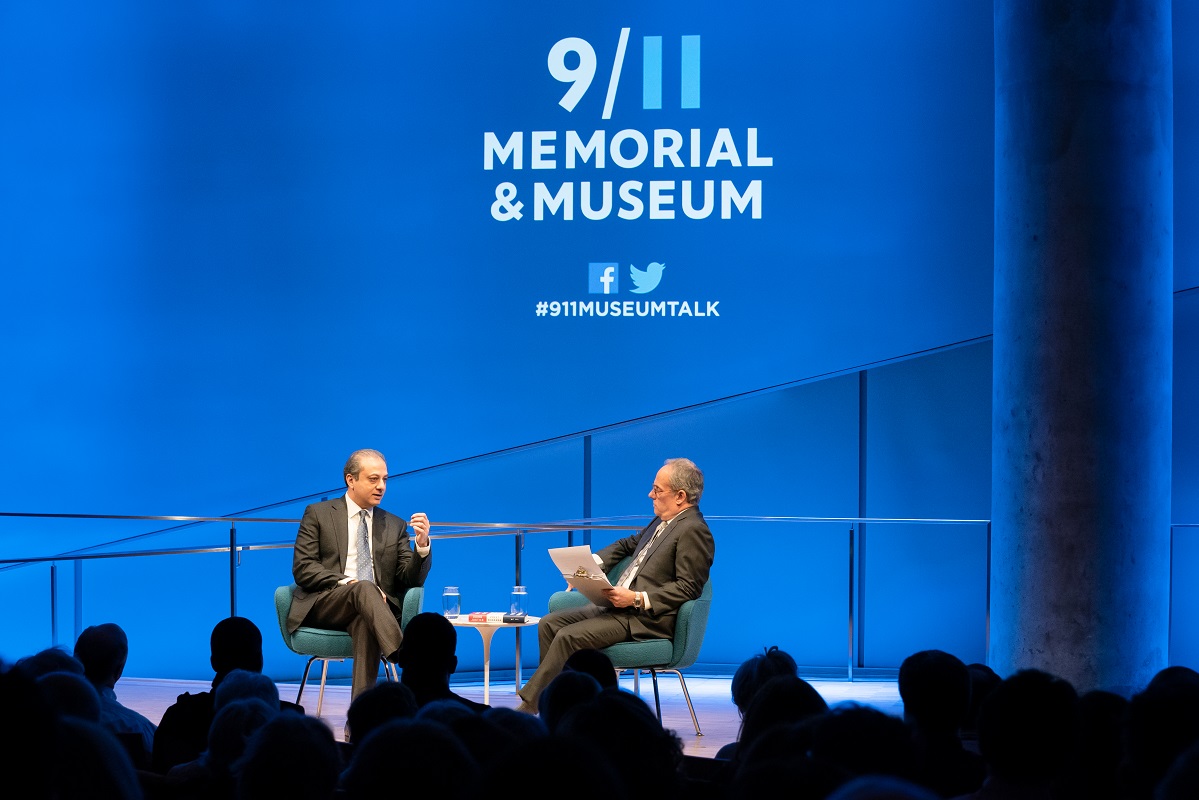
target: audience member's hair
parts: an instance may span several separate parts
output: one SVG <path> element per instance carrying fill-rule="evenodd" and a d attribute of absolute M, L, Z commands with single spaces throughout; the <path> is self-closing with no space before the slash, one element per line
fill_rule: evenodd
<path fill-rule="evenodd" d="M 923 650 L 908 656 L 901 664 L 898 675 L 898 690 L 904 706 L 904 718 L 918 729 L 930 732 L 956 734 L 966 719 L 970 706 L 971 683 L 970 674 L 965 664 L 956 656 L 940 650 Z"/>
<path fill-rule="evenodd" d="M 576 651 L 569 656 L 564 664 L 564 670 L 587 673 L 592 676 L 602 688 L 619 688 L 619 681 L 617 673 L 611 660 L 603 651 L 592 648 L 585 648 Z"/>
<path fill-rule="evenodd" d="M 113 622 L 86 627 L 75 642 L 74 656 L 83 664 L 86 677 L 95 685 L 114 686 L 123 671 L 128 655 L 128 639 L 122 628 Z"/>
<path fill-rule="evenodd" d="M 21 658 L 15 663 L 15 668 L 34 679 L 51 672 L 71 672 L 81 675 L 85 674 L 83 664 L 69 652 L 59 645 L 41 650 L 37 653 Z"/>
<path fill-rule="evenodd" d="M 542 798 L 569 798 L 573 800 L 614 800 L 632 795 L 621 781 L 619 773 L 603 754 L 578 739 L 543 736 L 529 742 L 518 751 L 509 753 L 509 757 L 492 759 L 483 771 L 483 785 L 496 789 L 487 794 L 538 800 Z M 530 782 L 530 765 L 536 765 L 536 782 Z M 636 758 L 636 747 L 626 758 Z M 663 796 L 657 800 L 672 800 L 672 796 Z M 535 719 L 531 715 L 520 715 Z"/>
<path fill-rule="evenodd" d="M 735 671 L 730 684 L 732 700 L 740 715 L 744 716 L 754 696 L 764 683 L 775 676 L 782 675 L 798 676 L 797 664 L 792 656 L 775 645 L 764 649 L 763 653 L 755 654 L 741 663 Z"/>
<path fill-rule="evenodd" d="M 214 695 L 214 712 L 218 712 L 223 706 L 236 700 L 255 698 L 260 699 L 270 707 L 278 710 L 280 706 L 278 689 L 270 678 L 260 673 L 235 668 L 227 674 L 216 689 Z"/>
<path fill-rule="evenodd" d="M 347 723 L 351 743 L 361 742 L 370 732 L 393 719 L 410 718 L 416 715 L 418 708 L 416 700 L 411 689 L 402 683 L 388 680 L 364 691 L 351 702 L 347 714 Z"/>
<path fill-rule="evenodd" d="M 683 753 L 681 741 L 675 732 L 662 727 L 654 713 L 641 698 L 623 690 L 605 689 L 588 701 L 577 704 L 567 712 L 554 732 L 555 736 L 576 737 L 607 758 L 627 788 L 630 797 L 658 799 L 677 796 Z M 635 743 L 631 752 L 629 743 Z"/>
<path fill-rule="evenodd" d="M 235 764 L 236 778 L 236 796 L 241 800 L 273 799 L 283 797 L 293 800 L 328 800 L 333 796 L 342 765 L 340 752 L 329 727 L 318 718 L 289 713 L 276 715 L 254 733 L 247 744 L 243 758 Z M 421 752 L 419 757 L 424 761 L 426 754 Z"/>
<path fill-rule="evenodd" d="M 209 731 L 208 744 L 204 757 L 206 764 L 217 774 L 231 774 L 236 763 L 242 758 L 252 737 L 279 713 L 279 708 L 273 708 L 259 698 L 247 698 L 230 701 L 215 714 Z"/>
<path fill-rule="evenodd" d="M 753 800 L 777 794 L 779 787 L 787 787 L 787 796 L 800 800 L 822 800 L 853 777 L 845 768 L 827 761 L 815 760 L 808 755 L 815 726 L 823 715 L 814 715 L 798 722 L 777 724 L 765 730 L 746 747 L 737 751 L 737 759 L 730 763 L 731 772 L 726 796 L 731 800 Z"/>
<path fill-rule="evenodd" d="M 797 722 L 828 711 L 828 705 L 821 695 L 806 681 L 794 675 L 782 674 L 768 679 L 759 687 L 745 712 L 739 735 L 736 753 L 739 758 L 743 748 L 749 747 L 763 732 L 775 725 Z"/>
<path fill-rule="evenodd" d="M 589 673 L 564 670 L 552 679 L 542 691 L 538 705 L 541 718 L 550 732 L 555 733 L 563 716 L 573 707 L 598 695 L 602 689 L 599 683 Z"/>
<path fill-rule="evenodd" d="M 1046 787 L 1066 768 L 1066 756 L 1076 739 L 1076 712 L 1077 694 L 1069 682 L 1041 670 L 1024 669 L 1005 679 L 994 689 L 981 708 L 979 724 L 979 746 L 991 777 L 1013 787 Z"/>
<path fill-rule="evenodd" d="M 483 716 L 491 720 L 500 727 L 508 730 L 516 746 L 530 743 L 534 740 L 548 735 L 548 730 L 543 720 L 538 716 L 527 714 L 512 708 L 498 706 L 490 708 L 483 712 Z"/>
<path fill-rule="evenodd" d="M 38 678 L 37 683 L 51 708 L 60 715 L 73 717 L 96 723 L 100 723 L 101 711 L 101 701 L 95 686 L 82 675 L 71 672 L 51 672 Z"/>
<path fill-rule="evenodd" d="M 240 669 L 255 672 L 261 672 L 263 664 L 262 643 L 261 632 L 254 622 L 244 617 L 233 616 L 221 620 L 214 626 L 210 638 L 210 663 L 218 678 L 235 669 Z"/>
<path fill-rule="evenodd" d="M 1159 671 L 1144 689 L 1132 697 L 1129 704 L 1126 726 L 1127 745 L 1124 775 L 1133 796 L 1147 797 L 1181 753 L 1199 740 L 1199 674 L 1187 667 L 1173 666 Z"/>
<path fill-rule="evenodd" d="M 1122 775 L 1120 770 L 1124 754 L 1124 725 L 1129 705 L 1127 698 L 1109 691 L 1093 690 L 1080 695 L 1076 704 L 1078 723 L 1078 739 L 1069 758 L 1064 778 L 1060 779 L 1059 796 L 1064 800 L 1114 800 L 1122 794 Z"/>
<path fill-rule="evenodd" d="M 406 677 L 416 672 L 421 675 L 446 676 L 452 675 L 457 666 L 456 646 L 457 642 L 456 628 L 443 615 L 431 612 L 423 612 L 413 617 L 405 628 L 398 655 L 398 664 Z"/>
<path fill-rule="evenodd" d="M 400 779 L 406 794 L 417 796 L 424 794 L 444 800 L 473 800 L 480 794 L 481 788 L 479 767 L 462 742 L 444 725 L 427 719 L 395 719 L 376 729 L 355 747 L 351 762 L 342 777 L 341 787 L 346 797 L 373 800 L 394 794 Z M 418 753 L 419 763 L 404 771 L 402 778 L 397 779 L 396 758 Z M 556 792 L 564 787 L 555 787 Z"/>
<path fill-rule="evenodd" d="M 986 699 L 1002 681 L 1002 677 L 987 665 L 980 663 L 972 663 L 967 665 L 971 687 L 970 703 L 965 719 L 962 724 L 961 731 L 963 740 L 975 742 L 977 738 L 977 732 L 978 722 L 981 706 Z M 978 751 L 975 743 L 974 749 Z"/>
<path fill-rule="evenodd" d="M 453 730 L 460 719 L 468 717 L 479 717 L 478 713 L 461 703 L 451 699 L 442 698 L 430 701 L 418 709 L 416 717 L 440 723 Z"/>
<path fill-rule="evenodd" d="M 15 666 L 10 667 L 0 664 L 0 708 L 4 709 L 7 724 L 0 725 L 0 764 L 4 769 L 4 786 L 9 796 L 27 798 L 47 798 L 54 795 L 48 779 L 53 772 L 51 743 L 57 739 L 59 715 L 51 707 L 40 685 L 32 674 Z"/>
<path fill-rule="evenodd" d="M 828 800 L 938 800 L 939 796 L 928 789 L 900 778 L 889 776 L 872 775 L 856 778 L 845 784 L 828 796 Z"/>
<path fill-rule="evenodd" d="M 143 792 L 129 755 L 113 735 L 95 723 L 72 717 L 65 717 L 59 721 L 59 735 L 54 756 L 56 763 L 49 778 L 57 787 L 57 796 L 79 800 L 141 800 Z"/>
<path fill-rule="evenodd" d="M 811 751 L 813 758 L 842 767 L 853 776 L 883 775 L 916 780 L 916 758 L 909 727 L 900 719 L 875 708 L 854 702 L 843 702 L 813 720 Z"/>
<path fill-rule="evenodd" d="M 1186 749 L 1176 758 L 1157 785 L 1153 796 L 1154 800 L 1193 800 L 1199 796 L 1199 741 Z"/>

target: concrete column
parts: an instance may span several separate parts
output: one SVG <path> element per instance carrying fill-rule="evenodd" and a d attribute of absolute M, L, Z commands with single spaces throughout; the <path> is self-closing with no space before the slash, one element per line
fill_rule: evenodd
<path fill-rule="evenodd" d="M 991 666 L 1004 676 L 1027 666 L 1044 669 L 1071 681 L 1079 691 L 1101 688 L 1128 694 L 1139 689 L 1168 661 L 1169 529 L 1171 469 L 1173 162 L 1171 7 L 1169 0 L 995 0 L 995 254 Z"/>

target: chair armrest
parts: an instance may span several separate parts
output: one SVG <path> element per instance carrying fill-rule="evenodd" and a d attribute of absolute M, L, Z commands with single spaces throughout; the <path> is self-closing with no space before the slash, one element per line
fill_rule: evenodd
<path fill-rule="evenodd" d="M 558 591 L 551 595 L 548 602 L 548 611 L 551 612 L 584 606 L 589 602 L 585 596 L 576 591 Z"/>

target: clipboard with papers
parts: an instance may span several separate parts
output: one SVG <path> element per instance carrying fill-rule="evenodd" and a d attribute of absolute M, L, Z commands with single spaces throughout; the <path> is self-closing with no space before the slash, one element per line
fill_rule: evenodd
<path fill-rule="evenodd" d="M 608 578 L 597 563 L 588 545 L 575 546 L 549 549 L 548 553 L 568 584 L 586 597 L 591 602 L 600 607 L 612 607 L 603 590 L 612 586 Z"/>

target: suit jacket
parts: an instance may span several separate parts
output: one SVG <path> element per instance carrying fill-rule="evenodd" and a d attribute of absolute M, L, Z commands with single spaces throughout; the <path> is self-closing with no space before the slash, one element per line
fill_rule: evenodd
<path fill-rule="evenodd" d="M 293 574 L 297 588 L 294 593 L 288 617 L 288 629 L 292 632 L 299 627 L 319 594 L 336 586 L 344 579 L 349 538 L 347 502 L 343 497 L 309 505 L 305 510 L 298 530 L 293 559 Z M 409 587 L 423 586 L 431 565 L 431 553 L 422 559 L 411 547 L 405 520 L 376 507 L 372 514 L 372 555 L 376 583 L 385 594 L 394 614 L 399 618 L 402 611 L 402 597 Z"/>
<path fill-rule="evenodd" d="M 714 539 L 698 507 L 690 507 L 680 513 L 652 545 L 630 587 L 635 591 L 646 591 L 650 596 L 652 608 L 648 611 L 625 610 L 631 615 L 630 629 L 634 639 L 663 638 L 673 635 L 679 607 L 686 601 L 698 598 L 709 578 L 710 569 L 714 559 Z M 621 559 L 634 554 L 644 537 L 652 537 L 661 519 L 655 517 L 640 533 L 617 541 L 599 551 L 603 570 L 608 573 Z M 620 575 L 610 575 L 611 580 L 616 581 Z"/>

